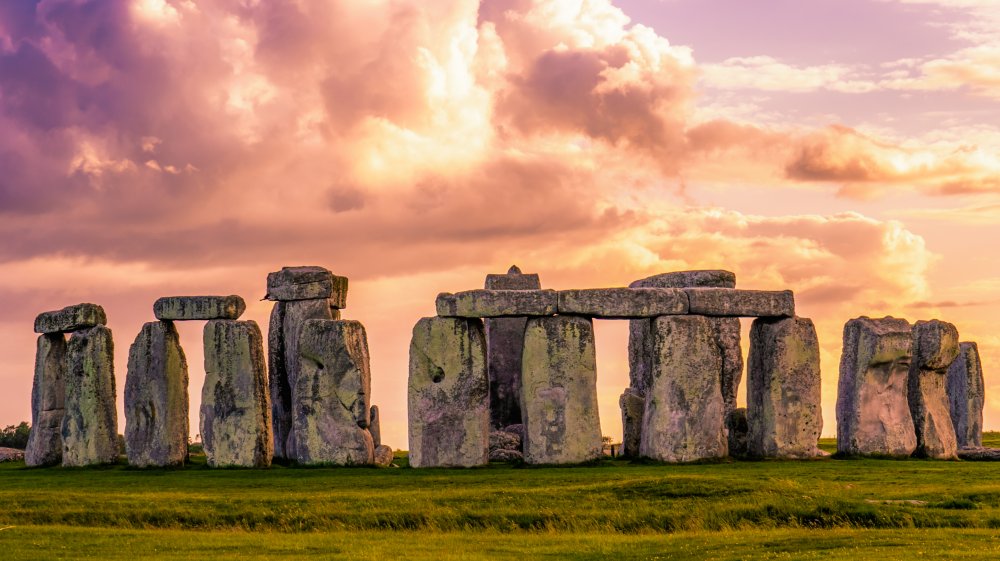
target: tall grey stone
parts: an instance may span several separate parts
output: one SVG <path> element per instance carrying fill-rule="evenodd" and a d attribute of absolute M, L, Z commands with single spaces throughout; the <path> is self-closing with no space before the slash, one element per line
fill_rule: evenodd
<path fill-rule="evenodd" d="M 521 371 L 524 331 L 527 321 L 527 317 L 512 317 L 510 318 L 490 318 L 485 320 L 485 329 L 487 344 L 487 366 L 490 388 L 490 401 L 491 425 L 495 430 L 514 424 L 520 424 L 522 420 L 520 406 Z M 537 290 L 542 288 L 538 274 L 523 274 L 515 264 L 508 270 L 507 274 L 488 274 L 484 287 L 489 290 Z"/>
<path fill-rule="evenodd" d="M 727 456 L 727 440 L 723 417 L 724 407 L 720 385 L 722 358 L 717 344 L 712 323 L 704 316 L 689 315 L 685 316 L 663 316 L 654 320 L 652 326 L 651 373 L 646 390 L 642 433 L 640 443 L 640 455 L 664 462 L 684 462 Z"/>
<path fill-rule="evenodd" d="M 130 348 L 124 393 L 125 409 L 125 445 L 129 464 L 138 467 L 182 465 L 188 458 L 189 417 L 188 390 L 188 367 L 176 328 L 172 322 L 157 321 L 144 324 Z"/>
<path fill-rule="evenodd" d="M 292 460 L 296 459 L 295 437 L 292 427 L 293 423 L 292 406 L 292 391 L 300 368 L 299 347 L 299 336 L 304 322 L 310 319 L 339 319 L 339 311 L 331 307 L 330 299 L 313 299 L 311 300 L 277 301 L 272 311 L 268 337 L 268 355 L 269 383 L 272 412 L 274 456 L 278 458 Z"/>
<path fill-rule="evenodd" d="M 908 378 L 912 355 L 913 331 L 909 321 L 890 317 L 875 319 L 860 317 L 847 322 L 844 328 L 837 401 L 837 440 L 838 452 L 850 455 L 873 455 L 910 456 L 916 448 L 917 441 L 908 401 Z"/>
<path fill-rule="evenodd" d="M 913 328 L 913 359 L 909 370 L 908 387 L 908 400 L 917 439 L 917 447 L 915 452 L 916 456 L 944 459 L 957 459 L 957 441 L 954 426 L 951 421 L 950 404 L 946 389 L 948 368 L 959 354 L 958 332 L 954 325 L 937 320 L 917 322 Z"/>
<path fill-rule="evenodd" d="M 296 445 L 296 460 L 301 464 L 369 465 L 374 463 L 374 442 L 368 430 L 370 415 L 370 381 L 369 352 L 365 330 L 361 322 L 334 320 L 309 320 L 303 323 L 299 345 L 301 367 L 293 388 L 293 429 Z"/>
<path fill-rule="evenodd" d="M 619 404 L 622 414 L 623 438 L 621 455 L 627 457 L 639 457 L 643 417 L 645 405 L 645 395 L 635 388 L 630 387 L 625 389 L 619 400 Z"/>
<path fill-rule="evenodd" d="M 599 288 L 597 289 L 583 289 L 561 290 L 557 292 L 557 306 L 559 315 L 579 315 L 591 318 L 621 319 L 640 318 L 649 318 L 665 315 L 687 314 L 688 310 L 688 296 L 683 290 L 668 288 Z"/>
<path fill-rule="evenodd" d="M 371 405 L 370 410 L 368 430 L 372 437 L 373 444 L 377 449 L 381 444 L 380 420 L 379 413 L 379 409 L 377 405 Z"/>
<path fill-rule="evenodd" d="M 977 344 L 973 342 L 964 342 L 959 344 L 959 354 L 949 367 L 946 389 L 951 405 L 950 411 L 959 448 L 982 447 L 983 413 L 985 394 L 985 386 L 980 357 Z"/>
<path fill-rule="evenodd" d="M 64 308 L 60 310 L 45 312 L 38 315 L 34 323 L 34 332 L 39 333 L 67 333 L 106 324 L 107 320 L 105 312 L 101 306 L 89 303 L 83 303 Z"/>
<path fill-rule="evenodd" d="M 420 319 L 413 330 L 409 353 L 408 412 L 410 466 L 416 467 L 470 467 L 488 464 L 489 410 L 489 386 L 486 369 L 486 346 L 482 321 L 477 319 L 447 318 L 434 317 Z"/>
<path fill-rule="evenodd" d="M 760 318 L 755 320 L 751 329 L 748 374 L 748 453 L 754 457 L 805 458 L 819 456 L 818 441 L 822 429 L 820 359 L 819 342 L 813 322 L 806 318 L 795 317 L 782 319 Z"/>
<path fill-rule="evenodd" d="M 525 330 L 522 366 L 521 408 L 525 434 L 523 446 L 525 461 L 530 464 L 560 464 L 585 462 L 602 456 L 602 445 L 596 386 L 596 355 L 592 319 L 575 316 L 556 316 L 530 319 Z"/>
<path fill-rule="evenodd" d="M 31 428 L 24 458 L 27 466 L 41 466 L 56 465 L 61 462 L 63 447 L 61 435 L 61 427 L 65 411 L 65 384 L 67 361 L 67 347 L 65 337 L 62 333 L 40 334 L 37 341 L 34 376 L 32 392 L 32 415 Z"/>
<path fill-rule="evenodd" d="M 274 452 L 270 420 L 271 410 L 264 361 L 263 339 L 256 321 L 214 320 L 206 323 L 203 333 L 205 368 L 206 375 L 202 393 L 200 412 L 200 428 L 208 465 L 214 467 L 268 467 Z"/>
<path fill-rule="evenodd" d="M 111 330 L 101 324 L 94 327 L 74 332 L 68 341 L 65 403 L 66 409 L 61 430 L 63 445 L 62 465 L 67 466 L 80 466 L 117 463 L 119 455 L 117 437 L 117 413 L 115 405 L 115 383 L 113 363 L 114 351 Z"/>

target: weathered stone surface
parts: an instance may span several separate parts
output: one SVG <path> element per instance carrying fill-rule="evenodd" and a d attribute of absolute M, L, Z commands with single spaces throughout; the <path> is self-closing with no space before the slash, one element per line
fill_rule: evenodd
<path fill-rule="evenodd" d="M 688 299 L 686 293 L 679 289 L 651 288 L 604 288 L 600 289 L 558 290 L 558 314 L 577 315 L 597 318 L 618 319 L 641 318 L 645 317 L 650 318 L 663 315 L 686 314 L 688 309 Z"/>
<path fill-rule="evenodd" d="M 722 270 L 695 270 L 664 273 L 635 281 L 630 284 L 630 288 L 678 288 L 701 287 L 736 288 L 736 277 L 734 273 Z"/>
<path fill-rule="evenodd" d="M 482 321 L 475 319 L 443 318 L 421 318 L 414 327 L 409 354 L 408 409 L 410 466 L 416 467 L 452 466 L 465 467 L 483 465 L 488 462 L 489 408 L 489 387 L 486 370 L 486 347 Z"/>
<path fill-rule="evenodd" d="M 959 344 L 959 354 L 949 367 L 946 388 L 951 405 L 950 410 L 959 448 L 973 448 L 982 446 L 983 412 L 985 393 L 985 386 L 980 357 L 977 344 L 973 342 L 964 342 Z"/>
<path fill-rule="evenodd" d="M 438 295 L 436 303 L 437 313 L 440 317 L 478 318 L 514 317 L 521 316 L 551 316 L 557 312 L 557 291 L 547 290 L 473 290 L 456 293 L 442 293 Z"/>
<path fill-rule="evenodd" d="M 487 368 L 490 385 L 490 401 L 491 427 L 500 428 L 513 424 L 520 424 L 522 420 L 520 410 L 521 364 L 524 330 L 528 319 L 524 317 L 486 319 L 484 323 L 487 342 Z M 537 290 L 541 288 L 540 280 L 538 274 L 523 274 L 516 265 L 510 268 L 507 274 L 488 274 L 484 285 L 487 290 Z"/>
<path fill-rule="evenodd" d="M 838 453 L 852 455 L 870 455 L 910 456 L 916 448 L 916 437 L 907 397 L 913 338 L 912 326 L 906 320 L 889 317 L 878 319 L 862 317 L 847 322 L 844 328 L 843 347 L 838 385 L 837 414 Z"/>
<path fill-rule="evenodd" d="M 795 315 L 794 294 L 790 291 L 767 291 L 713 288 L 687 288 L 686 291 L 689 299 L 689 313 L 710 316 L 739 317 L 791 317 Z"/>
<path fill-rule="evenodd" d="M 80 466 L 116 463 L 118 459 L 116 395 L 113 363 L 114 351 L 111 330 L 102 325 L 74 332 L 68 341 L 65 404 L 65 413 L 62 426 L 63 453 L 61 462 L 65 466 Z"/>
<path fill-rule="evenodd" d="M 45 312 L 37 316 L 34 323 L 34 332 L 39 333 L 67 333 L 84 329 L 107 323 L 106 314 L 101 306 L 89 303 L 84 303 L 66 307 L 60 310 Z"/>
<path fill-rule="evenodd" d="M 716 343 L 719 348 L 722 361 L 721 377 L 720 382 L 726 417 L 736 409 L 736 399 L 743 372 L 743 358 L 741 346 L 741 324 L 739 318 L 721 317 L 708 318 L 713 327 Z"/>
<path fill-rule="evenodd" d="M 173 323 L 160 321 L 145 323 L 130 348 L 124 392 L 125 410 L 125 445 L 129 464 L 138 467 L 182 465 L 188 458 L 188 440 L 189 432 L 188 367 L 184 352 L 180 345 L 178 333 Z"/>
<path fill-rule="evenodd" d="M 271 314 L 268 338 L 268 353 L 269 383 L 272 412 L 274 456 L 278 458 L 292 460 L 296 458 L 295 437 L 292 427 L 292 391 L 300 368 L 299 349 L 299 338 L 302 326 L 308 319 L 339 319 L 339 312 L 331 308 L 329 300 L 322 299 L 279 302 L 275 304 Z"/>
<path fill-rule="evenodd" d="M 530 319 L 526 327 L 522 365 L 521 411 L 525 432 L 523 447 L 525 461 L 530 464 L 554 464 L 577 463 L 601 457 L 602 445 L 596 390 L 596 358 L 592 320 L 572 315 Z"/>
<path fill-rule="evenodd" d="M 663 316 L 653 321 L 651 377 L 645 393 L 646 398 L 639 455 L 661 461 L 672 462 L 684 462 L 727 456 L 727 445 L 723 415 L 724 409 L 720 385 L 722 361 L 711 322 L 705 316 Z"/>
<path fill-rule="evenodd" d="M 522 452 L 518 450 L 498 449 L 499 450 L 494 450 L 489 453 L 489 462 L 502 462 L 506 463 L 519 462 L 523 461 L 524 457 Z"/>
<path fill-rule="evenodd" d="M 329 299 L 332 307 L 339 309 L 345 309 L 348 287 L 348 278 L 334 275 L 325 268 L 313 266 L 304 267 L 283 267 L 280 271 L 269 273 L 267 280 L 267 292 L 266 299 L 277 301 L 289 301 L 323 299 Z"/>
<path fill-rule="evenodd" d="M 374 464 L 379 467 L 389 467 L 392 463 L 394 457 L 392 448 L 386 445 L 379 445 L 374 448 L 373 459 L 374 457 Z"/>
<path fill-rule="evenodd" d="M 635 388 L 630 387 L 625 389 L 619 400 L 620 409 L 622 413 L 623 435 L 621 456 L 630 457 L 638 457 L 640 453 L 642 426 L 645 404 L 645 396 Z"/>
<path fill-rule="evenodd" d="M 950 404 L 946 389 L 948 368 L 959 354 L 958 332 L 954 325 L 937 320 L 919 321 L 913 326 L 913 359 L 910 367 L 908 381 L 908 400 L 917 439 L 916 456 L 943 459 L 957 458 L 957 440 L 951 419 Z"/>
<path fill-rule="evenodd" d="M 179 296 L 158 298 L 153 307 L 155 317 L 160 320 L 189 320 L 238 319 L 247 308 L 243 298 L 237 295 L 228 296 Z"/>
<path fill-rule="evenodd" d="M 1000 461 L 1000 448 L 978 447 L 972 447 L 968 448 L 960 448 L 957 452 L 959 459 L 969 461 Z"/>
<path fill-rule="evenodd" d="M 520 423 L 516 424 L 509 425 L 503 428 L 502 431 L 516 435 L 518 437 L 521 444 L 521 449 L 523 449 L 523 444 L 525 432 L 524 429 L 524 425 Z"/>
<path fill-rule="evenodd" d="M 376 448 L 381 445 L 381 437 L 380 424 L 379 409 L 377 405 L 371 405 L 370 410 L 368 430 L 372 437 L 373 444 Z"/>
<path fill-rule="evenodd" d="M 2 447 L 0 447 L 0 463 L 7 462 L 20 461 L 25 459 L 25 452 L 17 449 Z"/>
<path fill-rule="evenodd" d="M 61 425 L 65 411 L 65 395 L 66 359 L 67 348 L 65 336 L 61 333 L 39 335 L 37 342 L 32 394 L 32 418 L 29 438 L 24 457 L 27 466 L 45 466 L 60 464 L 62 457 Z"/>
<path fill-rule="evenodd" d="M 749 455 L 749 424 L 746 408 L 736 408 L 729 413 L 727 417 L 728 441 L 729 455 L 733 457 L 745 457 Z"/>
<path fill-rule="evenodd" d="M 496 450 L 515 450 L 519 451 L 522 447 L 521 438 L 518 434 L 501 431 L 492 431 L 489 435 L 489 448 L 491 453 Z"/>
<path fill-rule="evenodd" d="M 795 317 L 783 319 L 756 319 L 751 327 L 747 392 L 748 398 L 747 417 L 749 426 L 748 441 L 749 454 L 756 457 L 807 458 L 819 455 L 818 442 L 822 429 L 820 359 L 819 343 L 814 325 L 811 319 Z"/>
<path fill-rule="evenodd" d="M 295 436 L 296 460 L 301 464 L 365 465 L 374 463 L 374 442 L 369 432 L 371 383 L 367 337 L 363 326 L 359 321 L 341 320 L 308 320 L 303 324 L 299 345 L 301 367 L 294 385 L 292 395 L 293 431 Z"/>
<path fill-rule="evenodd" d="M 255 321 L 215 320 L 206 323 L 203 333 L 206 378 L 202 391 L 200 414 L 200 428 L 208 465 L 214 467 L 266 467 L 270 465 L 274 451 L 271 428 L 271 409 L 264 363 L 263 337 Z"/>

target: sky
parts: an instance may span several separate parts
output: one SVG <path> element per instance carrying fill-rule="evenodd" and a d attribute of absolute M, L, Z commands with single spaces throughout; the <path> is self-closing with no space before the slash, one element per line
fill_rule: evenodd
<path fill-rule="evenodd" d="M 512 263 L 540 275 L 544 288 L 613 287 L 660 272 L 707 268 L 732 270 L 741 288 L 795 291 L 798 315 L 815 320 L 821 345 L 824 434 L 835 435 L 835 401 L 843 324 L 856 316 L 943 319 L 980 346 L 987 385 L 985 427 L 1000 430 L 1000 259 L 1000 4 L 994 0 L 481 0 L 99 0 L 0 1 L 0 420 L 0 426 L 29 420 L 37 313 L 81 302 L 103 304 L 114 334 L 120 431 L 124 428 L 122 397 L 129 347 L 160 295 L 239 294 L 248 301 L 244 319 L 256 320 L 266 332 L 271 303 L 262 301 L 267 273 L 289 265 L 320 265 L 351 279 L 345 318 L 364 322 L 371 352 L 373 402 L 380 405 L 384 443 L 405 449 L 407 354 L 411 328 L 420 317 L 433 315 L 436 293 L 481 288 L 487 273 L 505 272 Z M 603 433 L 621 436 L 618 396 L 627 384 L 627 322 L 597 321 L 598 388 Z M 204 375 L 200 322 L 178 324 L 190 367 L 193 437 Z"/>

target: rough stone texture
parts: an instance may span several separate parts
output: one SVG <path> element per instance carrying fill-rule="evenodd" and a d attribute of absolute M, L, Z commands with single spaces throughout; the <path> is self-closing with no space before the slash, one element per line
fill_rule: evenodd
<path fill-rule="evenodd" d="M 528 316 L 551 316 L 557 313 L 557 293 L 553 290 L 473 290 L 456 293 L 442 293 L 438 295 L 436 302 L 437 315 L 441 317 L 486 318 Z"/>
<path fill-rule="evenodd" d="M 111 329 L 100 325 L 91 328 L 74 332 L 68 341 L 65 404 L 66 411 L 63 419 L 62 432 L 63 447 L 62 466 L 80 466 L 116 463 L 118 459 L 116 395 L 113 363 L 114 351 Z"/>
<path fill-rule="evenodd" d="M 379 414 L 379 409 L 377 405 L 371 405 L 370 410 L 368 430 L 372 437 L 373 444 L 376 448 L 381 445 L 380 419 Z"/>
<path fill-rule="evenodd" d="M 213 320 L 205 325 L 203 335 L 206 378 L 202 391 L 200 414 L 200 428 L 208 465 L 214 467 L 230 466 L 239 467 L 268 467 L 274 452 L 271 428 L 271 410 L 264 361 L 263 338 L 257 323 L 253 321 Z"/>
<path fill-rule="evenodd" d="M 843 345 L 838 385 L 837 414 L 838 453 L 852 455 L 870 455 L 910 456 L 916 448 L 916 437 L 907 397 L 913 337 L 912 327 L 907 320 L 889 317 L 878 319 L 861 317 L 847 322 L 844 328 Z"/>
<path fill-rule="evenodd" d="M 379 445 L 374 448 L 373 456 L 375 465 L 379 467 L 388 467 L 391 465 L 394 458 L 392 448 L 386 445 Z"/>
<path fill-rule="evenodd" d="M 653 321 L 651 376 L 645 394 L 646 398 L 639 455 L 661 461 L 672 462 L 687 462 L 703 459 L 727 456 L 727 442 L 723 416 L 724 406 L 719 382 L 723 359 L 716 343 L 712 324 L 706 316 L 662 316 Z"/>
<path fill-rule="evenodd" d="M 293 429 L 296 445 L 296 460 L 301 464 L 365 465 L 374 463 L 374 442 L 368 430 L 371 412 L 371 380 L 367 339 L 363 325 L 359 321 L 341 320 L 308 320 L 303 324 L 299 346 L 301 365 L 292 393 Z"/>
<path fill-rule="evenodd" d="M 489 448 L 491 453 L 496 450 L 522 450 L 522 445 L 521 438 L 518 434 L 501 431 L 492 431 L 489 435 Z"/>
<path fill-rule="evenodd" d="M 503 462 L 505 463 L 518 462 L 524 461 L 524 457 L 522 452 L 518 450 L 498 449 L 499 450 L 494 450 L 489 453 L 489 462 Z"/>
<path fill-rule="evenodd" d="M 289 301 L 323 299 L 329 299 L 332 307 L 339 309 L 345 309 L 348 287 L 348 278 L 334 275 L 325 268 L 313 266 L 304 267 L 283 267 L 280 271 L 269 273 L 267 280 L 267 292 L 265 299 L 277 301 Z"/>
<path fill-rule="evenodd" d="M 910 367 L 908 381 L 908 400 L 917 439 L 916 456 L 951 460 L 957 457 L 957 441 L 954 426 L 951 421 L 950 404 L 946 389 L 948 368 L 959 354 L 958 332 L 953 324 L 936 320 L 928 321 L 918 321 L 913 328 L 913 359 Z"/>
<path fill-rule="evenodd" d="M 749 445 L 748 441 L 749 431 L 749 426 L 746 408 L 736 408 L 729 413 L 727 417 L 728 441 L 729 455 L 733 457 L 745 457 L 749 455 Z"/>
<path fill-rule="evenodd" d="M 638 457 L 640 453 L 640 448 L 645 401 L 645 396 L 635 388 L 629 386 L 620 397 L 619 403 L 622 413 L 623 435 L 621 456 L 630 457 Z"/>
<path fill-rule="evenodd" d="M 950 403 L 951 416 L 959 448 L 974 448 L 982 446 L 983 412 L 985 393 L 985 386 L 980 357 L 977 344 L 973 342 L 965 342 L 959 344 L 959 354 L 949 367 L 946 388 Z"/>
<path fill-rule="evenodd" d="M 663 273 L 635 281 L 628 286 L 632 288 L 678 288 L 701 287 L 736 288 L 736 277 L 734 273 L 723 270 L 695 270 Z"/>
<path fill-rule="evenodd" d="M 27 466 L 45 466 L 60 464 L 62 456 L 61 426 L 65 411 L 65 387 L 67 346 L 65 336 L 61 333 L 39 335 L 37 342 L 32 394 L 32 413 L 31 428 L 24 458 Z"/>
<path fill-rule="evenodd" d="M 292 390 L 300 368 L 299 349 L 299 337 L 303 323 L 310 319 L 339 319 L 339 312 L 331 308 L 329 300 L 323 299 L 277 302 L 272 311 L 268 339 L 268 355 L 269 383 L 272 412 L 274 457 L 291 460 L 296 458 L 295 437 L 292 427 Z"/>
<path fill-rule="evenodd" d="M 416 467 L 452 466 L 467 467 L 482 465 L 488 463 L 489 407 L 489 386 L 486 369 L 486 345 L 482 322 L 476 319 L 442 318 L 421 318 L 414 327 L 409 353 L 408 412 L 410 466 Z"/>
<path fill-rule="evenodd" d="M 186 296 L 164 297 L 157 300 L 153 307 L 155 317 L 160 320 L 189 320 L 238 319 L 247 308 L 243 298 L 237 295 L 229 296 Z"/>
<path fill-rule="evenodd" d="M 526 327 L 522 365 L 521 411 L 525 432 L 523 447 L 525 461 L 530 464 L 554 464 L 577 463 L 602 457 L 602 438 L 598 410 L 596 383 L 596 357 L 592 320 L 572 315 L 530 319 Z"/>
<path fill-rule="evenodd" d="M 739 318 L 718 317 L 708 318 L 713 327 L 716 343 L 719 348 L 722 359 L 722 366 L 720 383 L 725 409 L 726 418 L 736 409 L 736 399 L 743 372 L 743 359 L 741 345 L 741 324 Z"/>
<path fill-rule="evenodd" d="M 145 323 L 130 348 L 124 392 L 125 410 L 125 445 L 129 464 L 138 467 L 182 465 L 188 458 L 188 440 L 189 432 L 188 367 L 184 352 L 180 345 L 178 333 L 173 323 L 160 321 Z"/>
<path fill-rule="evenodd" d="M 818 442 L 823 424 L 821 407 L 820 349 L 814 324 L 811 319 L 795 317 L 784 319 L 756 319 L 751 327 L 747 392 L 748 398 L 747 417 L 749 426 L 748 441 L 749 454 L 754 457 L 807 458 L 819 455 Z"/>
<path fill-rule="evenodd" d="M 0 463 L 24 460 L 26 456 L 25 451 L 11 448 L 0 447 Z"/>
<path fill-rule="evenodd" d="M 976 447 L 972 447 L 970 448 L 962 448 L 958 450 L 958 455 L 959 459 L 969 461 L 1000 461 L 1000 448 Z"/>
<path fill-rule="evenodd" d="M 715 288 L 687 288 L 686 290 L 689 300 L 689 313 L 710 316 L 739 317 L 791 317 L 795 315 L 794 294 L 790 291 L 769 291 L 747 290 Z"/>
<path fill-rule="evenodd" d="M 649 318 L 664 315 L 686 314 L 688 310 L 688 299 L 683 290 L 664 288 L 601 288 L 597 289 L 558 290 L 558 313 L 563 314 L 612 319 Z"/>
<path fill-rule="evenodd" d="M 60 310 L 45 312 L 37 316 L 34 323 L 34 332 L 39 333 L 68 333 L 100 325 L 105 325 L 107 321 L 105 312 L 101 306 L 89 303 L 84 303 L 66 307 Z"/>
<path fill-rule="evenodd" d="M 521 377 L 521 363 L 524 331 L 527 321 L 526 317 L 485 319 L 485 328 L 487 347 L 487 369 L 490 386 L 490 399 L 491 427 L 498 428 L 521 423 L 520 397 Z M 519 268 L 514 264 L 506 274 L 488 274 L 484 285 L 487 290 L 537 290 L 541 288 L 540 280 L 538 274 L 522 274 Z"/>

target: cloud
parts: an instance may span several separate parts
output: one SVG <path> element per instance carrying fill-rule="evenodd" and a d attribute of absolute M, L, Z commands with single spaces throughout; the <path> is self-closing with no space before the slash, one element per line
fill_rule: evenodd
<path fill-rule="evenodd" d="M 864 93 L 873 91 L 878 88 L 877 84 L 862 76 L 860 69 L 840 64 L 831 64 L 811 66 L 793 66 L 770 56 L 759 55 L 747 57 L 735 57 L 727 59 L 721 63 L 701 65 L 703 84 L 708 87 L 723 89 L 752 89 L 779 92 L 811 92 L 821 90 L 827 90 L 845 93 Z"/>

